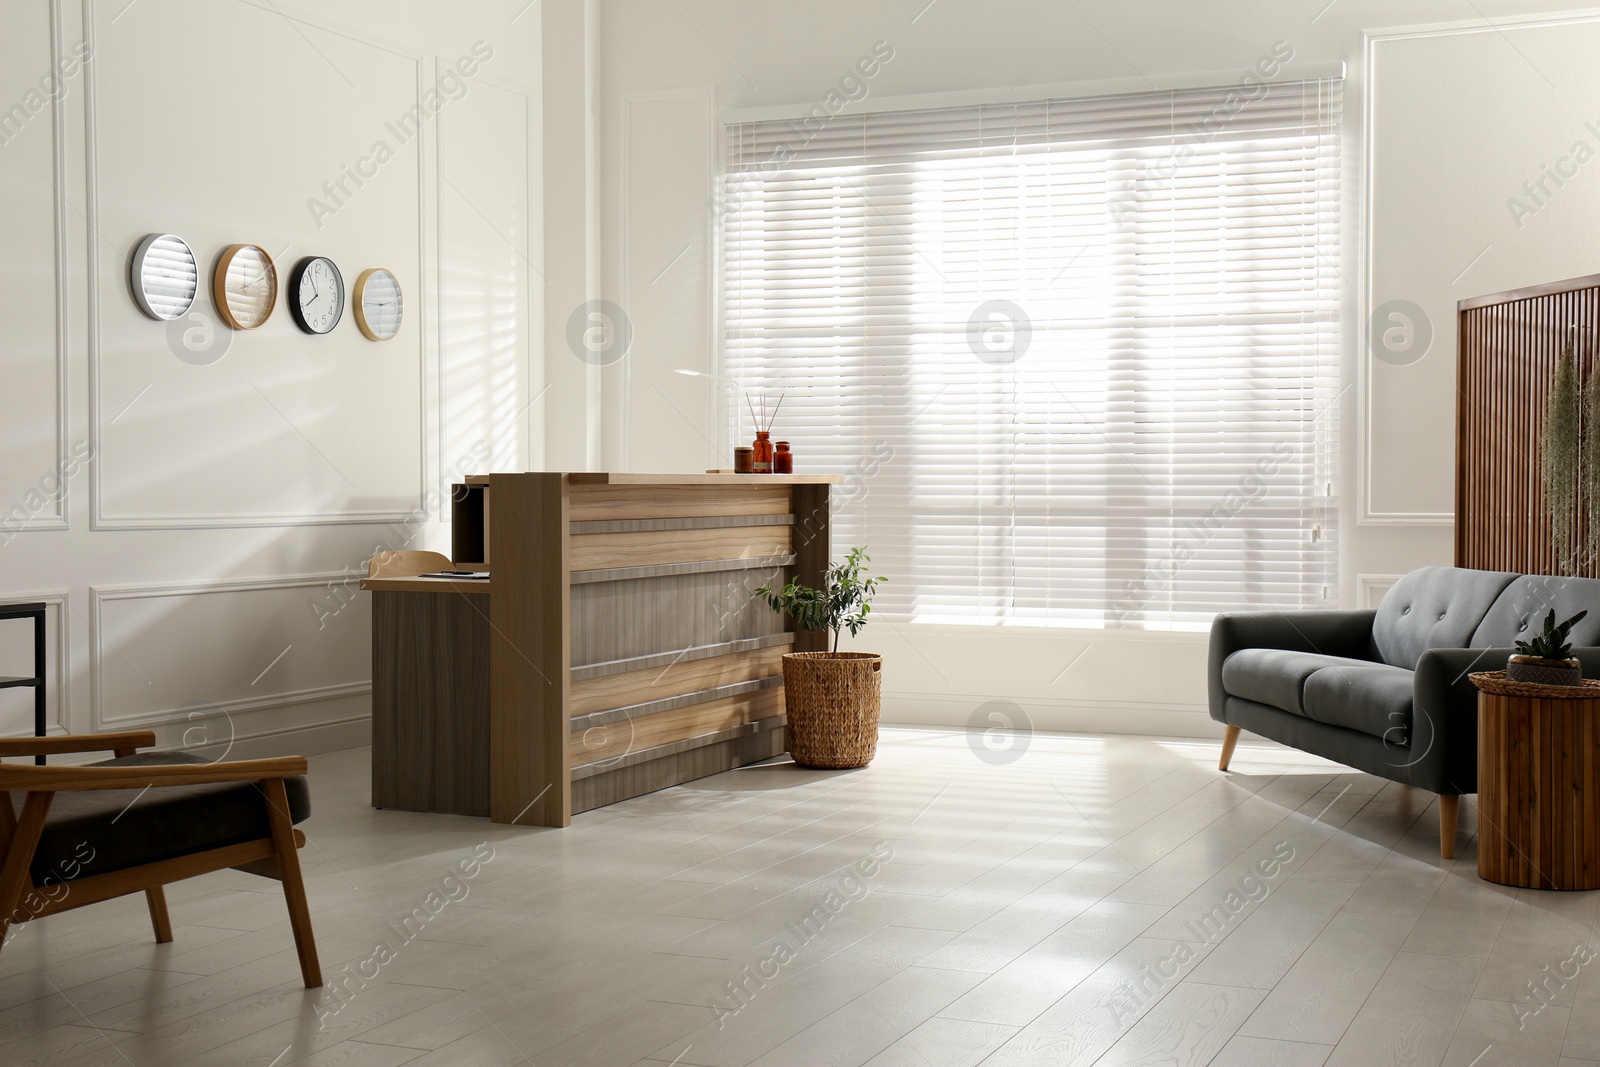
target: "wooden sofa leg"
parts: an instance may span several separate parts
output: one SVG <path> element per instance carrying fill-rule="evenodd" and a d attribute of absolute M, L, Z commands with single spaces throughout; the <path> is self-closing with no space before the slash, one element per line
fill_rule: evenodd
<path fill-rule="evenodd" d="M 270 829 L 304 982 L 306 988 L 317 988 L 324 985 L 312 929 L 308 901 L 306 897 L 285 787 L 282 779 L 266 779 L 260 784 L 267 799 Z"/>
<path fill-rule="evenodd" d="M 1440 838 L 1442 859 L 1455 859 L 1455 843 L 1460 795 L 1440 794 Z"/>
<path fill-rule="evenodd" d="M 173 941 L 173 935 L 167 905 L 164 894 L 164 887 L 156 886 L 146 890 L 147 903 L 156 940 L 159 943 L 169 943 Z"/>
<path fill-rule="evenodd" d="M 1240 733 L 1240 728 L 1232 725 L 1227 725 L 1219 763 L 1219 770 L 1224 771 L 1228 770 Z"/>

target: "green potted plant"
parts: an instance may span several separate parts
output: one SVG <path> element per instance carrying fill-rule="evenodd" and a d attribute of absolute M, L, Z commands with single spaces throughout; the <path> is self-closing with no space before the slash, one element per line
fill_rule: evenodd
<path fill-rule="evenodd" d="M 775 612 L 789 616 L 803 632 L 832 632 L 831 651 L 787 653 L 783 658 L 788 748 L 795 763 L 805 766 L 832 769 L 865 767 L 874 756 L 881 705 L 881 655 L 837 650 L 842 631 L 847 630 L 855 637 L 865 626 L 875 588 L 886 578 L 862 576 L 863 566 L 871 560 L 862 548 L 854 548 L 843 562 L 828 567 L 820 590 L 791 580 L 779 590 L 764 586 L 756 591 Z"/>
<path fill-rule="evenodd" d="M 1529 640 L 1515 642 L 1516 653 L 1509 657 L 1505 674 L 1509 680 L 1552 686 L 1578 686 L 1582 680 L 1582 666 L 1579 660 L 1571 657 L 1571 647 L 1568 636 L 1573 625 L 1586 616 L 1587 611 L 1581 611 L 1560 624 L 1556 623 L 1555 612 L 1553 608 L 1546 617 L 1542 632 Z"/>

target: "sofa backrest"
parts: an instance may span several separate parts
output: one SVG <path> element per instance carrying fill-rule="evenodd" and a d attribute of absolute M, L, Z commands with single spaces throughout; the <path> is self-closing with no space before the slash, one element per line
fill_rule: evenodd
<path fill-rule="evenodd" d="M 1600 645 L 1600 580 L 1595 579 L 1538 575 L 1516 577 L 1501 593 L 1487 612 L 1471 638 L 1471 647 L 1512 647 L 1515 641 L 1527 639 L 1541 631 L 1547 614 L 1554 609 L 1558 623 L 1584 610 L 1589 613 L 1570 630 L 1569 639 L 1576 646 Z"/>
<path fill-rule="evenodd" d="M 1386 594 L 1378 607 L 1373 628 L 1373 642 L 1381 660 L 1389 665 L 1414 670 L 1422 653 L 1428 649 L 1473 647 L 1475 635 L 1495 601 L 1519 576 L 1513 573 L 1435 566 L 1416 569 L 1403 576 Z"/>

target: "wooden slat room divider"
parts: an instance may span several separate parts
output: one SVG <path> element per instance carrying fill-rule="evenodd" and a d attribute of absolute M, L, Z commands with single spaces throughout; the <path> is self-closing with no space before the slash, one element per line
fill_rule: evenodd
<path fill-rule="evenodd" d="M 1458 348 L 1455 560 L 1456 566 L 1537 574 L 1562 573 L 1551 538 L 1540 474 L 1540 428 L 1559 357 L 1569 337 L 1573 337 L 1581 380 L 1596 372 L 1596 327 L 1600 317 L 1600 274 L 1463 300 L 1458 303 Z M 1580 552 L 1575 573 L 1600 577 L 1595 561 Z M 1579 528 L 1576 540 L 1581 547 L 1585 531 Z"/>

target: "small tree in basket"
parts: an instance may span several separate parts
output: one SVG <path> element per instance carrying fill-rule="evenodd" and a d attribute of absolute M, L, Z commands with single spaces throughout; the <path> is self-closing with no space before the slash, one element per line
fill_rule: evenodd
<path fill-rule="evenodd" d="M 779 590 L 764 586 L 756 590 L 776 613 L 790 615 L 806 631 L 829 630 L 833 635 L 831 652 L 837 653 L 841 633 L 845 628 L 855 637 L 864 627 L 871 609 L 870 601 L 878 585 L 887 580 L 881 576 L 862 578 L 863 565 L 871 561 L 863 548 L 853 548 L 843 562 L 830 566 L 825 574 L 823 588 L 816 589 L 791 580 Z"/>

